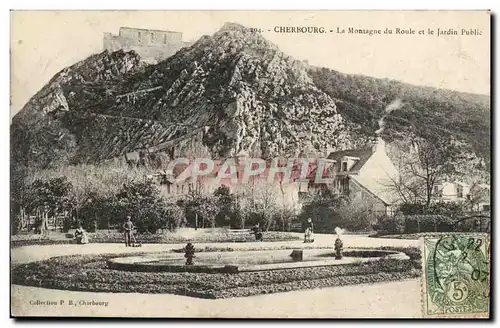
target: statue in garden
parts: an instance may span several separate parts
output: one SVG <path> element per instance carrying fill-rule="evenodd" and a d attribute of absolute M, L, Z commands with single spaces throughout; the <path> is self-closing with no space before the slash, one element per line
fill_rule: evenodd
<path fill-rule="evenodd" d="M 185 253 L 184 257 L 186 258 L 186 262 L 185 265 L 193 265 L 193 258 L 195 257 L 194 252 L 195 254 L 195 249 L 194 245 L 190 242 L 188 242 L 184 250 L 185 250 Z"/>

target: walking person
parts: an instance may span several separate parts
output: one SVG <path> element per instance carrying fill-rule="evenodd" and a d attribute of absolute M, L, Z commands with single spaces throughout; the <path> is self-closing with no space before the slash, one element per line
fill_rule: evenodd
<path fill-rule="evenodd" d="M 125 231 L 124 233 L 125 235 L 125 243 L 127 247 L 129 246 L 133 246 L 131 245 L 132 233 L 133 235 L 133 230 L 135 227 L 132 222 L 131 220 L 131 216 L 129 215 L 127 216 L 127 220 L 124 224 L 123 227 Z"/>

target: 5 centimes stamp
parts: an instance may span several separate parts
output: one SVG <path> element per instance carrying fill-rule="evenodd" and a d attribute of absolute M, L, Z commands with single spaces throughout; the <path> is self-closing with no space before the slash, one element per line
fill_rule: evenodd
<path fill-rule="evenodd" d="M 488 235 L 447 235 L 440 237 L 424 237 L 423 250 L 423 316 L 430 318 L 452 317 L 469 318 L 488 318 L 490 301 L 490 241 Z"/>

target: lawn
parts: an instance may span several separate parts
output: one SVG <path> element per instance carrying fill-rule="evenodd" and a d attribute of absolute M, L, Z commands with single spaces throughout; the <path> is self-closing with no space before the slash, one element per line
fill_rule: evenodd
<path fill-rule="evenodd" d="M 411 260 L 381 259 L 373 262 L 353 263 L 342 265 L 239 273 L 235 274 L 225 273 L 128 272 L 108 269 L 105 260 L 118 256 L 114 254 L 62 256 L 42 261 L 12 266 L 12 284 L 67 290 L 121 293 L 165 293 L 212 299 L 248 296 L 259 294 L 273 293 L 304 289 L 393 281 L 417 277 L 421 275 L 420 249 L 416 248 L 385 248 L 385 249 L 405 252 Z"/>

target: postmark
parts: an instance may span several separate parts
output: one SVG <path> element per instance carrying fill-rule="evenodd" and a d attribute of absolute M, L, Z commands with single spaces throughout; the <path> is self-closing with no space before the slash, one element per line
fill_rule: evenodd
<path fill-rule="evenodd" d="M 428 318 L 453 317 L 468 318 L 489 317 L 490 293 L 490 241 L 488 235 L 472 234 L 461 234 L 457 235 L 446 235 L 439 237 L 424 237 L 423 244 L 423 316 Z"/>

